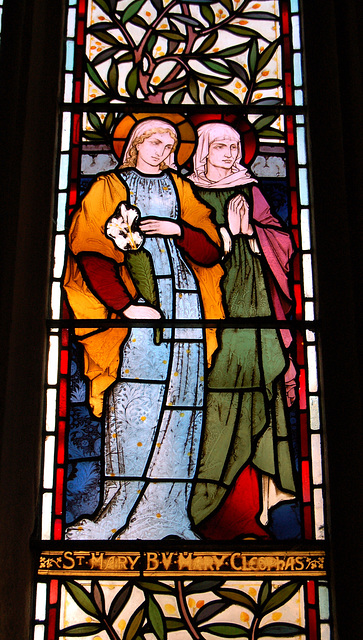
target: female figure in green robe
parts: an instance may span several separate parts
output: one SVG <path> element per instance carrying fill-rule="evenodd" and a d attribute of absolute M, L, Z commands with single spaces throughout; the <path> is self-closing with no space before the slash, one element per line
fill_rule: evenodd
<path fill-rule="evenodd" d="M 215 210 L 225 250 L 224 269 L 221 285 L 227 319 L 241 320 L 238 327 L 224 327 L 219 336 L 219 344 L 209 373 L 205 429 L 200 458 L 198 476 L 192 503 L 192 514 L 194 521 L 208 537 L 228 539 L 240 535 L 261 535 L 265 533 L 260 525 L 268 525 L 269 509 L 280 502 L 296 498 L 286 416 L 286 409 L 295 399 L 295 370 L 287 352 L 292 338 L 287 329 L 266 328 L 266 319 L 285 320 L 291 304 L 288 282 L 289 264 L 293 251 L 290 235 L 272 215 L 268 204 L 253 178 L 241 163 L 241 142 L 239 134 L 229 125 L 215 122 L 203 125 L 198 129 L 199 143 L 194 159 L 194 173 L 190 176 L 200 198 Z"/>

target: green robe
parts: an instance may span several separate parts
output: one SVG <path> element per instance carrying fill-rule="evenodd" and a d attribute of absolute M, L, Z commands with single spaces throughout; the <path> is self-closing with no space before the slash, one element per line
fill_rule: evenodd
<path fill-rule="evenodd" d="M 257 320 L 255 328 L 224 328 L 219 335 L 219 345 L 208 378 L 205 428 L 197 481 L 192 501 L 191 510 L 194 521 L 197 525 L 213 513 L 220 504 L 231 484 L 246 464 L 252 464 L 257 470 L 273 478 L 278 488 L 291 493 L 295 492 L 285 412 L 284 372 L 287 367 L 287 359 L 283 349 L 279 330 L 259 328 Z M 247 236 L 238 235 L 234 238 L 233 249 L 224 261 L 225 273 L 221 282 L 227 318 L 272 317 L 272 313 L 259 254 L 252 253 Z M 237 193 L 243 193 L 251 205 L 250 190 L 249 186 L 226 190 L 198 189 L 199 197 L 215 209 L 217 224 L 228 227 L 226 202 Z"/>

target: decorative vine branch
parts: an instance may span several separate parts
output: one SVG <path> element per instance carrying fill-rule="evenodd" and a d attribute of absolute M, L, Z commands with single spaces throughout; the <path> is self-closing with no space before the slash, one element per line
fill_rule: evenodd
<path fill-rule="evenodd" d="M 219 0 L 227 14 L 221 17 L 209 0 L 173 0 L 165 6 L 161 0 L 151 0 L 156 13 L 150 23 L 141 14 L 147 0 L 133 0 L 123 12 L 117 11 L 117 3 L 113 0 L 93 0 L 106 15 L 109 21 L 92 24 L 88 32 L 107 46 L 93 60 L 89 59 L 87 65 L 87 73 L 102 95 L 95 97 L 90 103 L 106 103 L 112 100 L 127 102 L 134 100 L 140 91 L 145 102 L 181 104 L 186 96 L 194 102 L 202 101 L 204 87 L 204 99 L 207 104 L 225 103 L 230 104 L 259 104 L 260 100 L 253 95 L 258 89 L 262 94 L 267 90 L 281 87 L 281 80 L 276 78 L 257 81 L 258 76 L 270 62 L 280 44 L 277 38 L 270 42 L 262 33 L 245 25 L 251 20 L 270 21 L 278 23 L 278 16 L 272 13 L 256 10 L 247 10 L 253 0 L 244 0 L 239 7 L 234 7 L 232 0 Z M 240 42 L 231 46 L 214 47 L 216 42 L 222 33 L 232 34 L 241 38 Z M 173 65 L 164 78 L 155 77 L 156 68 L 165 61 Z M 245 86 L 246 94 L 222 88 L 236 81 Z M 108 59 L 110 63 L 107 78 L 102 77 L 97 68 Z M 266 93 L 265 104 L 277 105 L 281 100 Z M 128 25 L 139 28 L 140 39 L 131 35 Z M 119 86 L 120 76 L 126 77 L 125 87 L 121 96 Z M 166 41 L 166 50 L 159 55 L 157 44 Z M 206 73 L 190 65 L 194 62 L 204 65 Z M 258 41 L 267 42 L 266 50 L 259 52 Z M 120 42 L 112 33 L 116 28 L 125 42 Z M 241 65 L 240 58 L 242 54 L 246 56 L 248 64 Z M 191 13 L 191 6 L 199 8 Z M 183 52 L 179 51 L 179 45 L 183 45 Z"/>
<path fill-rule="evenodd" d="M 167 640 L 168 632 L 183 630 L 188 632 L 193 640 L 204 640 L 204 633 L 224 638 L 246 638 L 250 640 L 257 640 L 262 637 L 291 638 L 305 634 L 305 628 L 295 624 L 284 622 L 261 624 L 264 617 L 284 605 L 295 596 L 302 586 L 300 582 L 286 582 L 272 591 L 271 580 L 262 581 L 256 600 L 242 590 L 229 588 L 228 584 L 217 580 L 207 579 L 188 582 L 187 586 L 182 580 L 175 580 L 174 587 L 155 580 L 146 580 L 135 583 L 127 582 L 116 594 L 107 612 L 105 599 L 101 586 L 94 579 L 90 592 L 78 582 L 65 582 L 65 588 L 82 611 L 93 617 L 94 622 L 81 622 L 60 630 L 60 634 L 69 637 L 86 637 L 105 630 L 110 640 L 119 640 L 120 637 L 113 625 L 131 599 L 135 587 L 144 593 L 144 602 L 135 609 L 129 618 L 123 634 L 123 640 L 144 640 L 147 633 L 151 633 L 159 640 Z M 253 616 L 250 628 L 229 621 L 227 615 L 224 622 L 219 615 L 228 609 L 234 604 L 250 612 Z M 180 617 L 166 617 L 161 606 L 155 596 L 168 595 L 176 598 Z M 186 596 L 204 593 L 209 595 L 207 603 L 202 602 L 196 613 L 192 616 L 186 601 Z M 216 595 L 217 599 L 210 599 L 210 595 Z"/>
<path fill-rule="evenodd" d="M 203 638 L 198 631 L 194 626 L 186 603 L 184 594 L 183 589 L 183 583 L 181 580 L 177 580 L 176 583 L 177 601 L 179 606 L 179 610 L 184 621 L 187 629 L 195 640 L 203 640 Z"/>

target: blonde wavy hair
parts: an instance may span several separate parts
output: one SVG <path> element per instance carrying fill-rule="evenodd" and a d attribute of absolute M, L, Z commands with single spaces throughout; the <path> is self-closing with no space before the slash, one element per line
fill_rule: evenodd
<path fill-rule="evenodd" d="M 173 138 L 174 142 L 173 148 L 171 149 L 170 154 L 174 152 L 177 144 L 177 137 L 175 131 L 171 128 L 167 127 L 163 128 L 153 128 L 145 132 L 133 140 L 130 146 L 127 150 L 123 163 L 119 168 L 136 167 L 138 151 L 136 147 L 154 134 L 157 133 L 169 133 L 172 138 Z M 161 170 L 168 168 L 168 165 L 163 161 L 160 165 Z"/>

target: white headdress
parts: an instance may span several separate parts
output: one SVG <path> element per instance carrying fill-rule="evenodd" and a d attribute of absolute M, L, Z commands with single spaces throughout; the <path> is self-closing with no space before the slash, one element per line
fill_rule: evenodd
<path fill-rule="evenodd" d="M 196 152 L 193 159 L 194 167 L 194 173 L 188 178 L 198 186 L 204 188 L 227 188 L 239 185 L 247 184 L 253 182 L 257 182 L 257 180 L 251 176 L 245 167 L 240 163 L 242 156 L 241 140 L 239 135 L 235 129 L 227 124 L 218 122 L 203 124 L 198 129 L 198 144 Z M 211 143 L 225 140 L 231 140 L 237 143 L 238 151 L 236 158 L 231 168 L 231 173 L 227 176 L 220 179 L 219 181 L 213 182 L 206 177 L 207 164 L 207 160 Z"/>

